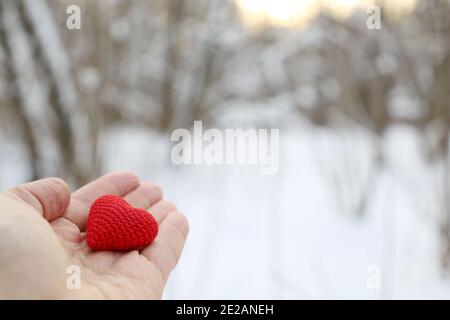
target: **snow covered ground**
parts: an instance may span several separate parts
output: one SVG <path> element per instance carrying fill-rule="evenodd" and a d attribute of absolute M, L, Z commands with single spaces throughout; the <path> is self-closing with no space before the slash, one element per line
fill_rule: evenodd
<path fill-rule="evenodd" d="M 427 170 L 417 151 L 416 137 L 412 131 L 400 128 L 389 133 L 385 145 L 390 165 L 386 172 L 377 175 L 367 217 L 357 220 L 350 212 L 358 198 L 358 185 L 367 178 L 373 151 L 368 137 L 349 133 L 335 134 L 311 128 L 281 132 L 280 173 L 276 176 L 261 176 L 256 166 L 174 166 L 169 162 L 170 147 L 164 139 L 144 130 L 115 130 L 107 134 L 109 138 L 104 145 L 106 154 L 115 154 L 105 164 L 106 170 L 131 169 L 163 186 L 167 198 L 173 200 L 190 219 L 191 231 L 184 255 L 171 280 L 166 294 L 167 298 L 422 298 L 450 298 L 450 284 L 440 278 L 438 266 L 438 245 L 434 230 L 435 225 L 430 212 L 420 212 L 421 207 L 431 212 L 436 206 L 432 203 L 435 192 L 432 177 L 426 180 Z M 330 188 L 329 176 L 334 177 L 337 186 Z M 421 206 L 415 204 L 411 197 L 423 202 Z M 415 192 L 405 191 L 404 182 Z"/>
<path fill-rule="evenodd" d="M 145 129 L 116 128 L 105 133 L 101 151 L 105 156 L 105 171 L 121 169 L 134 170 L 144 178 L 156 181 L 164 188 L 166 197 L 175 202 L 180 210 L 188 216 L 191 226 L 190 236 L 180 263 L 170 280 L 164 297 L 177 299 L 254 298 L 307 298 L 355 298 L 368 299 L 391 298 L 450 298 L 450 282 L 441 277 L 438 266 L 438 248 L 435 219 L 438 208 L 435 202 L 437 173 L 430 169 L 421 159 L 417 149 L 417 136 L 413 131 L 400 127 L 390 131 L 384 144 L 390 167 L 376 175 L 367 216 L 357 219 L 352 212 L 358 203 L 360 187 L 368 177 L 373 154 L 369 136 L 352 132 L 329 132 L 309 127 L 281 131 L 280 172 L 275 176 L 261 176 L 257 166 L 176 166 L 170 163 L 170 140 Z M 0 167 L 1 188 L 21 182 L 26 176 L 26 168 L 18 166 L 23 155 L 17 147 L 5 143 L 0 146 L 2 154 L 9 154 Z"/>

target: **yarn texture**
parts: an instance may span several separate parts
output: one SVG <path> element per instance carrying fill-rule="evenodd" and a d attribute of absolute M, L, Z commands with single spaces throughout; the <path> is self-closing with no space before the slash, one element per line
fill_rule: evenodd
<path fill-rule="evenodd" d="M 89 247 L 94 250 L 98 251 L 102 250 L 127 251 L 143 248 L 153 242 L 158 233 L 158 224 L 156 220 L 148 211 L 133 207 L 119 196 L 113 195 L 105 195 L 95 200 L 90 209 L 87 224 L 86 240 Z"/>

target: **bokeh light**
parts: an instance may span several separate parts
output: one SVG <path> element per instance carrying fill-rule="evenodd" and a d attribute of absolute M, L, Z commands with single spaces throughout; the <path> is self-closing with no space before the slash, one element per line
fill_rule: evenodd
<path fill-rule="evenodd" d="M 351 15 L 356 9 L 363 9 L 369 5 L 377 4 L 376 0 L 235 0 L 238 6 L 244 21 L 249 27 L 260 27 L 266 25 L 271 25 L 285 27 L 289 28 L 305 26 L 317 16 L 321 10 L 328 12 L 337 17 L 341 18 L 345 18 Z M 417 0 L 392 0 L 383 2 L 383 6 L 389 14 L 400 15 L 407 14 L 413 11 L 417 4 Z"/>

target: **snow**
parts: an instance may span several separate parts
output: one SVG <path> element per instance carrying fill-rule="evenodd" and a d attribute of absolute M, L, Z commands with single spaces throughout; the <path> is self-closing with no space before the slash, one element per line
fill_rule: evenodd
<path fill-rule="evenodd" d="M 0 180 L 0 190 L 4 190 L 8 188 L 22 183 L 27 180 L 31 173 L 26 163 L 22 159 L 27 159 L 27 155 L 26 151 L 23 146 L 15 143 L 4 132 L 0 131 L 0 155 L 9 155 L 6 157 L 0 157 L 0 177 L 2 177 Z"/>
<path fill-rule="evenodd" d="M 411 191 L 401 187 L 403 176 L 414 173 L 420 176 L 432 175 L 421 161 L 418 153 L 419 137 L 411 130 L 397 128 L 386 136 L 386 152 L 392 165 L 379 174 L 372 195 L 368 216 L 357 219 L 351 214 L 352 206 L 340 206 L 334 203 L 331 186 L 324 178 L 324 168 L 332 164 L 337 172 L 347 164 L 355 170 L 340 172 L 339 180 L 349 180 L 339 188 L 352 189 L 351 183 L 362 183 L 368 174 L 371 159 L 370 136 L 364 134 L 323 132 L 306 126 L 281 132 L 280 172 L 276 177 L 259 176 L 257 168 L 249 166 L 176 166 L 169 161 L 170 147 L 167 138 L 146 129 L 115 127 L 105 133 L 102 140 L 103 152 L 108 155 L 105 159 L 105 171 L 120 169 L 134 170 L 145 178 L 158 182 L 164 188 L 166 197 L 176 203 L 180 211 L 188 216 L 191 226 L 190 235 L 180 263 L 169 282 L 165 297 L 179 299 L 259 298 L 264 299 L 276 298 L 335 299 L 353 298 L 362 299 L 397 298 L 445 298 L 450 296 L 450 283 L 439 276 L 437 244 L 434 220 L 423 214 L 411 199 Z M 428 198 L 435 188 L 430 178 L 414 192 L 429 188 L 428 194 L 412 193 L 418 199 L 429 203 L 433 200 Z M 373 290 L 368 284 L 372 267 L 380 268 L 381 288 Z M 342 193 L 344 204 L 356 196 L 350 189 Z"/>

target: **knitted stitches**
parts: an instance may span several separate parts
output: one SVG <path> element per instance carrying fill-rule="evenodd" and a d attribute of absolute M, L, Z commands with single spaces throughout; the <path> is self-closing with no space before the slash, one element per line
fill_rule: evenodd
<path fill-rule="evenodd" d="M 158 233 L 158 224 L 154 217 L 147 211 L 133 207 L 120 197 L 113 195 L 105 195 L 95 200 L 90 209 L 87 225 L 87 233 L 86 238 L 88 246 L 94 250 L 106 250 L 127 251 L 142 248 L 148 245 L 154 240 Z"/>

